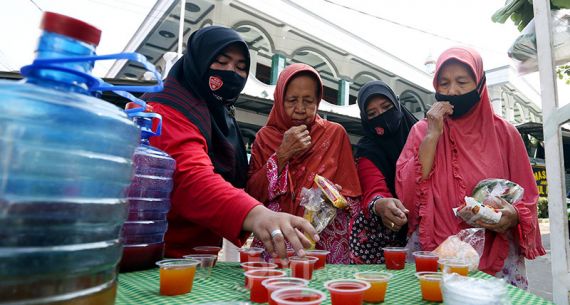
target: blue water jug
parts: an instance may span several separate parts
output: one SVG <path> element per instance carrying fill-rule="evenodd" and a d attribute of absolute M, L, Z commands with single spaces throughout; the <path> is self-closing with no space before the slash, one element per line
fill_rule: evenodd
<path fill-rule="evenodd" d="M 129 206 L 128 218 L 123 228 L 122 236 L 124 244 L 123 255 L 120 265 L 120 271 L 128 271 L 141 270 L 155 267 L 155 263 L 162 259 L 164 251 L 164 238 L 167 228 L 167 216 L 170 206 L 170 193 L 173 187 L 173 181 L 172 177 L 175 169 L 175 160 L 166 153 L 149 145 L 149 138 L 153 136 L 160 136 L 161 130 L 161 115 L 152 112 L 152 108 L 146 104 L 140 105 L 129 103 L 126 108 L 129 115 L 141 129 L 141 137 L 140 144 L 136 149 L 133 157 L 134 175 L 132 182 L 127 192 L 127 199 Z M 156 127 L 153 131 L 153 122 Z"/>
<path fill-rule="evenodd" d="M 127 215 L 125 192 L 131 181 L 132 169 L 132 156 L 139 141 L 140 131 L 120 108 L 94 97 L 93 93 L 109 85 L 89 75 L 95 62 L 84 58 L 96 57 L 95 48 L 99 41 L 101 31 L 81 21 L 54 13 L 45 13 L 42 22 L 42 30 L 34 64 L 20 70 L 26 78 L 23 82 L 0 81 L 0 304 L 114 304 L 116 288 L 117 267 L 122 251 L 120 232 Z"/>

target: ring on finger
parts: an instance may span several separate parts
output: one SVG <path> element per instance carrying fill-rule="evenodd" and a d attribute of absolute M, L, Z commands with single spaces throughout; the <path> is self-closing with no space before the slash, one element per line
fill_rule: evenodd
<path fill-rule="evenodd" d="M 283 234 L 281 230 L 279 229 L 274 229 L 270 234 L 272 239 L 273 239 L 277 236 L 279 235 L 283 236 Z"/>

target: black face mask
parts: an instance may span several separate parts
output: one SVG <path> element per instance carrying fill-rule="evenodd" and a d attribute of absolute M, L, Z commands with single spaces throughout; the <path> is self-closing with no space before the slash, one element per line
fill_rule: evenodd
<path fill-rule="evenodd" d="M 403 116 L 402 112 L 394 107 L 375 118 L 369 120 L 369 125 L 373 128 L 377 135 L 382 136 L 387 135 L 391 135 L 396 133 L 400 126 Z"/>
<path fill-rule="evenodd" d="M 246 79 L 242 77 L 235 72 L 234 71 L 209 69 L 207 77 L 208 77 L 208 84 L 210 91 L 214 97 L 221 102 L 227 105 L 233 105 L 237 99 L 246 82 Z"/>
<path fill-rule="evenodd" d="M 484 75 L 477 87 L 473 90 L 465 94 L 461 95 L 447 95 L 436 93 L 435 97 L 437 101 L 446 101 L 450 103 L 454 108 L 451 117 L 453 119 L 460 118 L 466 114 L 479 102 L 481 98 L 480 93 L 482 88 L 485 83 L 485 77 Z"/>

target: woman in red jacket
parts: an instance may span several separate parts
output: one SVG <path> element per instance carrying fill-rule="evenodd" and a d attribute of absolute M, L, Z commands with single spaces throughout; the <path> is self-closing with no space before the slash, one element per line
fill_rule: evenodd
<path fill-rule="evenodd" d="M 361 121 L 365 136 L 359 141 L 356 152 L 358 167 L 358 172 L 363 193 L 363 197 L 361 202 L 362 212 L 353 222 L 350 242 L 353 259 L 356 263 L 371 264 L 384 263 L 384 258 L 382 248 L 388 246 L 404 246 L 406 242 L 406 236 L 407 210 L 397 198 L 395 190 L 396 163 L 405 143 L 411 128 L 418 121 L 406 108 L 401 105 L 396 95 L 388 85 L 381 81 L 371 81 L 361 88 L 358 95 L 358 103 L 360 110 Z"/>
<path fill-rule="evenodd" d="M 269 251 L 281 257 L 286 257 L 285 237 L 302 256 L 302 248 L 311 245 L 299 230 L 317 238 L 316 232 L 306 220 L 283 213 L 275 213 L 241 190 L 246 184 L 248 168 L 244 144 L 236 121 L 233 115 L 233 105 L 246 83 L 250 62 L 247 45 L 235 30 L 217 26 L 212 26 L 195 31 L 189 38 L 185 54 L 173 67 L 165 81 L 165 89 L 159 93 L 148 94 L 144 96 L 156 113 L 163 116 L 163 134 L 150 140 L 152 145 L 169 153 L 176 161 L 177 166 L 174 175 L 174 188 L 171 195 L 171 209 L 168 216 L 169 227 L 165 237 L 167 257 L 179 257 L 192 252 L 193 247 L 208 245 L 220 246 L 223 237 L 240 246 L 252 232 L 263 241 Z"/>

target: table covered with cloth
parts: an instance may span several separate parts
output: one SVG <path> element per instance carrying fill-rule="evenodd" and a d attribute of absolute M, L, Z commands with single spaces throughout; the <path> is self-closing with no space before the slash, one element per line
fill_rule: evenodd
<path fill-rule="evenodd" d="M 120 273 L 116 305 L 132 304 L 143 305 L 177 305 L 198 304 L 216 301 L 238 301 L 249 302 L 249 292 L 244 286 L 244 272 L 238 263 L 230 263 L 218 262 L 208 278 L 195 279 L 191 293 L 177 296 L 159 296 L 159 268 L 144 271 L 125 273 Z M 404 270 L 386 270 L 385 265 L 326 265 L 325 269 L 315 270 L 309 287 L 317 289 L 326 293 L 328 297 L 321 305 L 330 305 L 330 295 L 323 285 L 324 282 L 333 279 L 354 278 L 353 273 L 367 271 L 388 271 L 394 275 L 389 283 L 384 303 L 380 304 L 437 304 L 422 300 L 419 282 L 415 275 L 415 265 L 407 263 Z M 554 304 L 546 300 L 521 289 L 508 285 L 509 296 L 513 305 L 528 305 Z M 480 271 L 469 275 L 475 278 L 491 278 L 491 276 Z"/>

